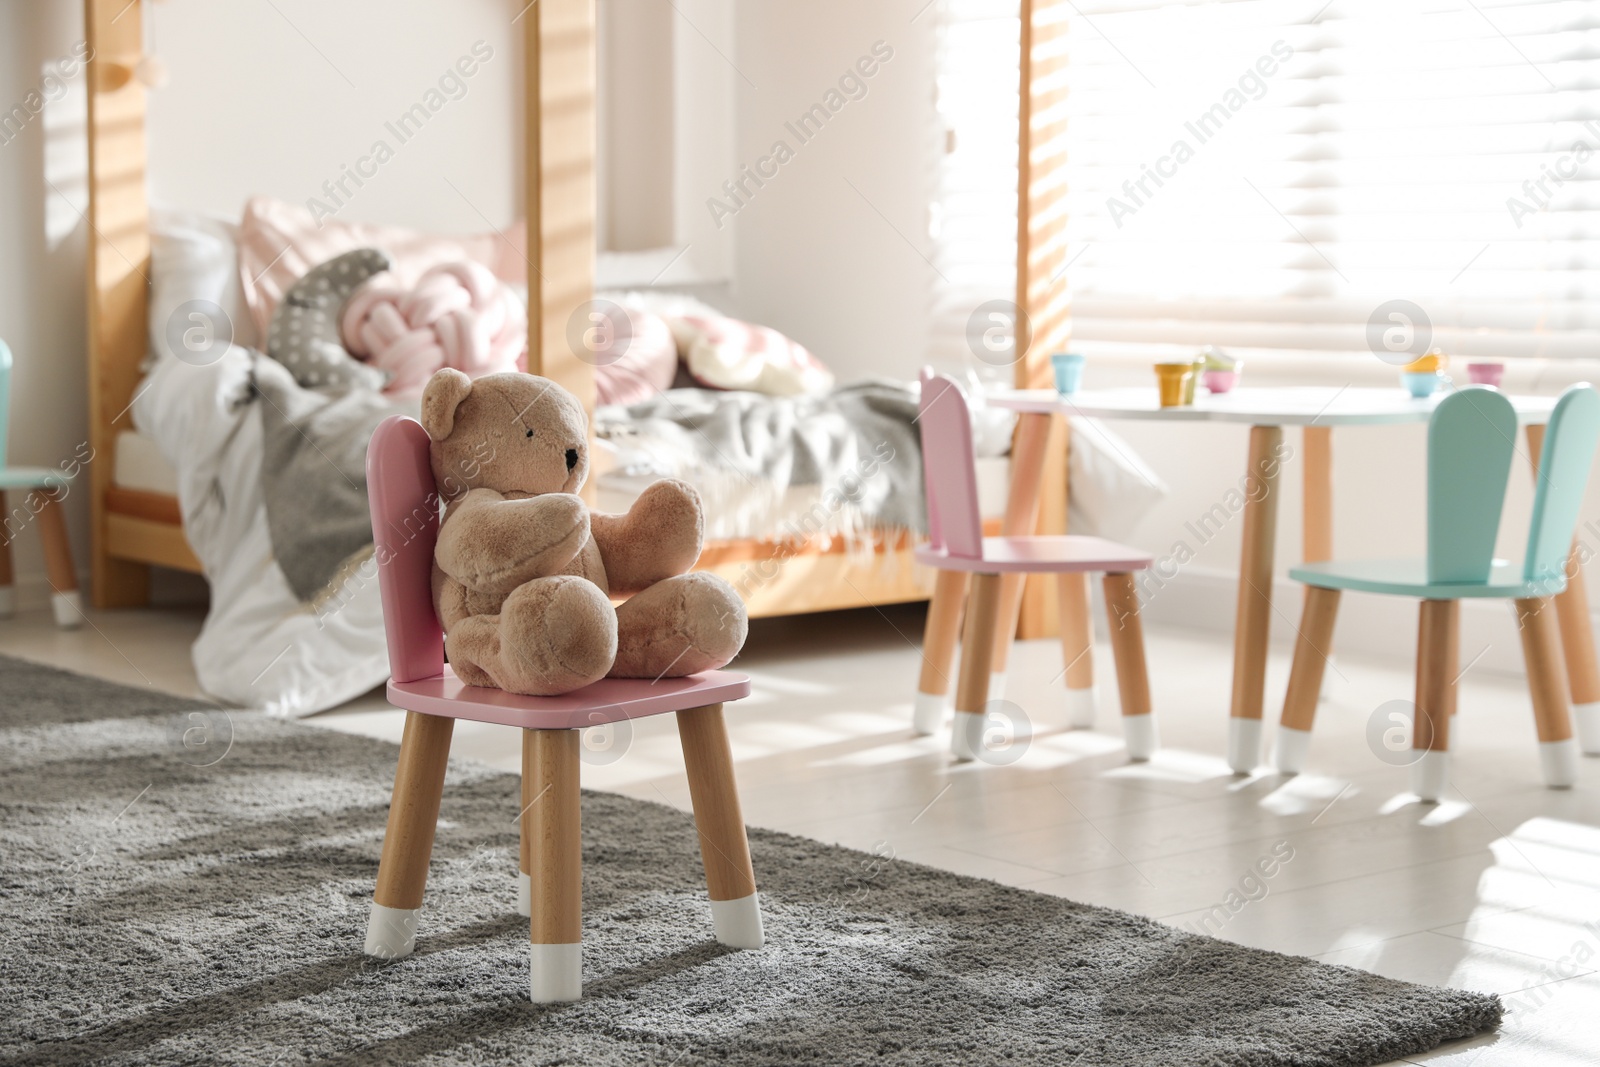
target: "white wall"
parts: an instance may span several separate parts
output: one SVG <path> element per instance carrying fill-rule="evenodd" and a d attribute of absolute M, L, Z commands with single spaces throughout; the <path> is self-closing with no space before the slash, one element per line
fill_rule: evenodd
<path fill-rule="evenodd" d="M 348 199 L 337 217 L 354 221 L 387 222 L 447 233 L 480 232 L 514 222 L 521 202 L 521 24 L 509 25 L 518 7 L 507 0 L 411 0 L 332 4 L 315 0 L 274 0 L 274 4 L 171 0 L 145 6 L 146 19 L 153 19 L 155 49 L 170 70 L 170 85 L 150 95 L 148 127 L 152 202 L 236 217 L 246 197 L 260 192 L 303 204 L 310 196 L 332 202 L 321 189 L 385 140 L 395 156 Z M 439 87 L 440 79 L 481 40 L 493 52 L 432 117 L 417 135 L 404 142 L 385 126 Z"/>
<path fill-rule="evenodd" d="M 753 165 L 782 139 L 796 156 L 750 198 L 729 224 L 736 226 L 735 292 L 740 310 L 800 340 L 848 380 L 872 374 L 912 378 L 924 359 L 931 302 L 928 214 L 935 165 L 934 14 L 930 9 L 912 22 L 927 0 L 810 0 L 804 3 L 740 0 L 736 7 L 737 158 L 740 165 Z M 805 145 L 786 126 L 817 103 L 880 40 L 894 52 L 867 83 L 866 97 L 848 103 Z M 700 202 L 723 193 L 712 188 L 685 191 Z"/>

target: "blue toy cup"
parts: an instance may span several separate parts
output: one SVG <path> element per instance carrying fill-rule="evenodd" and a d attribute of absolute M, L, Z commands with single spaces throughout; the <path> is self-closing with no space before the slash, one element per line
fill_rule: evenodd
<path fill-rule="evenodd" d="M 1436 371 L 1416 372 L 1404 371 L 1401 375 L 1403 385 L 1413 398 L 1421 399 L 1429 397 L 1437 390 L 1441 383 L 1441 374 Z"/>
<path fill-rule="evenodd" d="M 1051 356 L 1057 391 L 1063 395 L 1070 395 L 1077 392 L 1080 387 L 1086 357 L 1080 354 L 1070 354 L 1058 353 Z"/>

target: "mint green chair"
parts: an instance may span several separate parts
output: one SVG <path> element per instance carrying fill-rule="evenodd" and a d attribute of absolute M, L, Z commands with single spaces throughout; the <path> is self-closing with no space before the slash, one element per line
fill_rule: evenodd
<path fill-rule="evenodd" d="M 73 475 L 61 469 L 7 466 L 6 447 L 8 429 L 9 391 L 12 354 L 5 342 L 0 339 L 0 518 L 4 518 L 0 534 L 0 618 L 10 618 L 15 611 L 11 542 L 28 525 L 37 525 L 42 541 L 49 580 L 53 588 L 52 607 L 57 625 L 65 629 L 77 628 L 83 618 L 70 544 L 60 501 L 66 497 Z M 11 490 L 28 490 L 25 506 L 12 507 L 5 494 Z"/>
<path fill-rule="evenodd" d="M 1552 597 L 1565 590 L 1566 563 L 1600 431 L 1600 394 L 1588 383 L 1572 386 L 1559 398 L 1545 432 L 1526 553 L 1521 567 L 1492 557 L 1516 440 L 1517 420 L 1510 400 L 1492 387 L 1469 387 L 1447 397 L 1435 408 L 1428 429 L 1427 542 L 1425 558 L 1308 564 L 1290 569 L 1290 577 L 1309 586 L 1275 750 L 1275 763 L 1280 773 L 1296 774 L 1304 763 L 1341 590 L 1415 597 L 1421 601 L 1413 731 L 1412 789 L 1427 802 L 1440 800 L 1448 775 L 1448 740 L 1459 672 L 1459 600 L 1469 598 L 1499 598 L 1513 601 L 1520 629 L 1546 784 L 1553 788 L 1571 787 L 1576 775 L 1577 749 Z"/>

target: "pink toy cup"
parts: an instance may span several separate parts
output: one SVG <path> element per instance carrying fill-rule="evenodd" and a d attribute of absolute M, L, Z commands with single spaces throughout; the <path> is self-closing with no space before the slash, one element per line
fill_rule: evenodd
<path fill-rule="evenodd" d="M 1501 383 L 1505 369 L 1505 363 L 1496 361 L 1481 361 L 1468 364 L 1468 377 L 1472 383 L 1486 385 L 1498 388 Z"/>

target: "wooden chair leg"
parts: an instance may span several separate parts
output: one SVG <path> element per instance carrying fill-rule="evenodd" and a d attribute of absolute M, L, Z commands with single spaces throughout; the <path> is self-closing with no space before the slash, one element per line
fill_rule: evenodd
<path fill-rule="evenodd" d="M 955 651 L 968 583 L 968 573 L 963 571 L 945 570 L 938 573 L 927 617 L 920 674 L 913 712 L 913 730 L 920 735 L 932 735 L 942 725 L 954 662 Z"/>
<path fill-rule="evenodd" d="M 386 958 L 409 956 L 413 948 L 435 834 L 454 719 L 407 712 L 365 947 L 366 954 Z"/>
<path fill-rule="evenodd" d="M 1257 425 L 1250 428 L 1246 476 L 1255 492 L 1247 497 L 1243 514 L 1240 576 L 1237 600 L 1233 679 L 1228 742 L 1228 764 L 1235 773 L 1251 774 L 1260 760 L 1265 680 L 1272 607 L 1271 602 L 1281 462 L 1279 456 L 1284 431 L 1278 426 Z"/>
<path fill-rule="evenodd" d="M 1087 573 L 1061 573 L 1058 577 L 1059 608 L 1069 723 L 1072 728 L 1092 728 L 1095 722 L 1097 707 L 1093 657 L 1093 632 L 1088 577 Z"/>
<path fill-rule="evenodd" d="M 44 553 L 47 575 L 53 590 L 52 608 L 57 626 L 64 629 L 74 629 L 80 627 L 83 617 L 75 567 L 63 511 L 56 497 L 40 489 L 30 493 L 30 507 L 35 513 Z"/>
<path fill-rule="evenodd" d="M 1301 622 L 1299 627 L 1281 720 L 1275 743 L 1274 765 L 1281 774 L 1297 774 L 1302 770 L 1309 745 L 1310 733 L 1323 684 L 1340 596 L 1340 590 L 1307 586 Z"/>
<path fill-rule="evenodd" d="M 1558 624 L 1551 598 L 1529 598 L 1515 601 L 1540 750 L 1541 766 L 1546 784 L 1552 788 L 1570 788 L 1575 782 L 1578 756 L 1568 701 L 1568 687 L 1558 637 Z"/>
<path fill-rule="evenodd" d="M 995 644 L 994 635 L 1001 604 L 1001 577 L 996 574 L 976 574 L 973 579 L 968 601 L 955 705 L 955 719 L 952 734 L 952 750 L 957 759 L 970 761 L 981 747 Z"/>
<path fill-rule="evenodd" d="M 1133 574 L 1128 573 L 1107 573 L 1103 579 L 1109 622 L 1109 633 L 1117 675 L 1124 733 L 1130 759 L 1137 761 L 1149 760 L 1158 746 L 1157 731 L 1153 715 L 1138 592 Z"/>
<path fill-rule="evenodd" d="M 1572 714 L 1581 751 L 1587 755 L 1600 755 L 1600 659 L 1597 655 L 1587 588 L 1583 574 L 1581 553 L 1575 545 L 1566 565 L 1567 586 L 1555 599 L 1562 646 L 1569 687 Z M 1536 480 L 1546 426 L 1530 424 L 1526 429 L 1533 472 Z"/>
<path fill-rule="evenodd" d="M 531 953 L 530 998 L 535 1003 L 571 1002 L 581 998 L 581 951 L 582 903 L 580 795 L 580 738 L 578 730 L 524 730 L 523 735 L 523 775 L 532 796 L 522 815 L 523 832 L 528 844 L 531 887 L 530 926 Z"/>
<path fill-rule="evenodd" d="M 523 772 L 520 776 L 520 813 L 517 821 L 519 833 L 518 913 L 522 916 L 531 918 L 530 835 L 528 831 L 529 825 L 526 815 L 533 801 L 532 776 Z"/>
<path fill-rule="evenodd" d="M 678 712 L 677 717 L 717 941 L 731 947 L 752 949 L 762 947 L 764 935 L 752 862 L 732 762 L 732 757 L 721 703 Z"/>
<path fill-rule="evenodd" d="M 1420 602 L 1413 736 L 1412 790 L 1424 801 L 1435 802 L 1441 799 L 1448 777 L 1448 752 L 1450 727 L 1457 696 L 1456 680 L 1459 674 L 1459 602 L 1452 600 L 1424 600 Z"/>
<path fill-rule="evenodd" d="M 15 613 L 15 597 L 10 528 L 4 521 L 6 513 L 6 498 L 4 492 L 0 492 L 0 618 L 11 618 Z"/>

